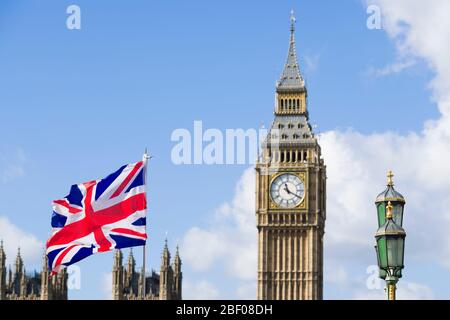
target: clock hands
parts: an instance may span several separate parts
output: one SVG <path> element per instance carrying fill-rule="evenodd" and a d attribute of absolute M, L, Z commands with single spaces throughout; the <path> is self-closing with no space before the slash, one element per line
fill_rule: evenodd
<path fill-rule="evenodd" d="M 295 193 L 290 191 L 289 187 L 288 186 L 286 182 L 284 185 L 284 189 L 288 194 L 293 195 L 298 198 L 300 199 L 302 198 Z"/>

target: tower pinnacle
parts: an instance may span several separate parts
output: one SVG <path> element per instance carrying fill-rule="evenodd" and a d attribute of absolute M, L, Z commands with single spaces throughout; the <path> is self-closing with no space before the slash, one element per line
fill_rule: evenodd
<path fill-rule="evenodd" d="M 280 79 L 277 83 L 277 91 L 304 90 L 304 81 L 300 73 L 298 61 L 296 53 L 295 42 L 295 27 L 296 19 L 294 15 L 294 11 L 292 9 L 290 19 L 290 41 L 289 45 L 288 56 Z"/>
<path fill-rule="evenodd" d="M 290 17 L 291 23 L 291 36 L 292 38 L 295 31 L 295 26 L 296 20 L 293 8 L 291 11 L 291 19 Z"/>

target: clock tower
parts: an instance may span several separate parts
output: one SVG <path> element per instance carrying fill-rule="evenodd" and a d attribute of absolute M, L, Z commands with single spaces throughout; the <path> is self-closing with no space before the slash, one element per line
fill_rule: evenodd
<path fill-rule="evenodd" d="M 323 240 L 326 215 L 326 169 L 319 144 L 309 122 L 306 86 L 300 72 L 296 54 L 294 33 L 295 29 L 295 19 L 292 13 L 290 41 L 288 55 L 281 77 L 276 86 L 275 116 L 267 137 L 262 146 L 262 153 L 256 165 L 256 212 L 258 235 L 258 272 L 257 295 L 258 299 L 283 300 L 323 299 Z"/>

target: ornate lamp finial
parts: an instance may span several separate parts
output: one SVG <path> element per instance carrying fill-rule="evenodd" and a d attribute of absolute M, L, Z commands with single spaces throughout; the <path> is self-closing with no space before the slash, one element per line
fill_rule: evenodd
<path fill-rule="evenodd" d="M 394 183 L 392 177 L 393 179 L 394 175 L 390 169 L 387 175 L 388 180 L 387 181 L 387 185 L 392 187 L 393 185 L 394 187 Z"/>
<path fill-rule="evenodd" d="M 387 219 L 391 219 L 393 218 L 393 214 L 392 211 L 393 207 L 391 201 L 388 201 L 388 205 L 386 207 L 386 217 Z"/>

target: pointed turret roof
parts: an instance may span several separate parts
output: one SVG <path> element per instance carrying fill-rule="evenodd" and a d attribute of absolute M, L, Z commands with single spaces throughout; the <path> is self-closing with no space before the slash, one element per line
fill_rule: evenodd
<path fill-rule="evenodd" d="M 179 247 L 177 244 L 176 249 L 175 258 L 174 256 L 175 263 L 180 263 L 181 261 L 181 259 L 179 253 Z"/>
<path fill-rule="evenodd" d="M 294 15 L 294 11 L 292 9 L 291 14 L 290 42 L 289 47 L 288 54 L 285 66 L 279 81 L 277 83 L 277 91 L 290 90 L 304 90 L 305 86 L 304 81 L 301 75 L 297 57 L 296 53 L 295 42 L 295 35 L 294 37 L 295 29 L 295 24 L 296 20 Z"/>
<path fill-rule="evenodd" d="M 162 265 L 170 265 L 170 253 L 168 247 L 168 242 L 166 237 L 164 248 L 162 254 Z"/>
<path fill-rule="evenodd" d="M 4 260 L 3 261 L 3 263 L 5 262 L 6 258 L 6 256 L 4 250 L 3 239 L 1 239 L 0 242 L 0 259 Z"/>

